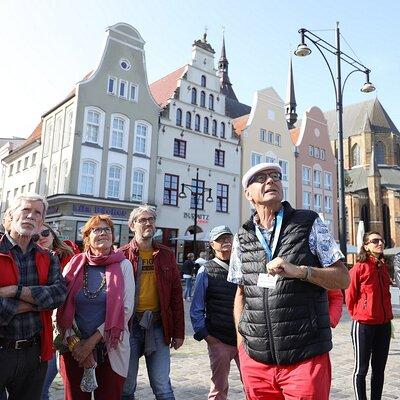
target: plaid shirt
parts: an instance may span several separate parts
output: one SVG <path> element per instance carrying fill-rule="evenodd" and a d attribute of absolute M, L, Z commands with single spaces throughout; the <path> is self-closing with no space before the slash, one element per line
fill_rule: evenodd
<path fill-rule="evenodd" d="M 35 264 L 35 253 L 38 249 L 37 245 L 31 241 L 28 246 L 27 250 L 24 254 L 21 249 L 7 233 L 1 241 L 0 252 L 7 253 L 10 251 L 19 271 L 20 277 L 19 285 L 29 287 L 36 304 L 37 310 L 50 310 L 59 307 L 65 299 L 66 293 L 66 287 L 64 279 L 62 276 L 59 260 L 54 254 L 50 253 L 50 265 L 48 275 L 47 286 L 39 286 L 37 272 Z M 15 298 L 0 298 L 0 337 L 12 340 L 28 339 L 40 333 L 42 327 L 40 314 L 37 312 L 29 312 L 17 314 L 18 302 Z"/>

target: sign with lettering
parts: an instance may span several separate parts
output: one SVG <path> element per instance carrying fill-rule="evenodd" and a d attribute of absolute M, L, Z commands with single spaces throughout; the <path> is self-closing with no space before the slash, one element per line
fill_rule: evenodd
<path fill-rule="evenodd" d="M 197 224 L 207 224 L 209 221 L 209 215 L 207 214 L 199 214 L 198 212 L 197 217 Z M 194 213 L 184 212 L 184 218 L 187 219 L 194 219 L 195 215 Z"/>
<path fill-rule="evenodd" d="M 117 217 L 123 219 L 128 219 L 128 211 L 123 209 L 96 205 L 78 204 L 73 204 L 73 213 L 76 215 L 84 215 L 103 214 L 107 214 L 113 217 Z"/>

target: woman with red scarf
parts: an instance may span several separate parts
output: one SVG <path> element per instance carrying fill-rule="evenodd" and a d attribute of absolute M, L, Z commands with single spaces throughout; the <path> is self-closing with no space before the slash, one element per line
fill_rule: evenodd
<path fill-rule="evenodd" d="M 114 251 L 112 247 L 114 239 L 114 225 L 108 215 L 95 215 L 89 219 L 82 229 L 84 252 L 72 258 L 63 271 L 67 284 L 67 297 L 65 303 L 59 309 L 57 315 L 57 323 L 70 350 L 61 355 L 60 366 L 64 384 L 65 400 L 91 400 L 91 393 L 81 391 L 81 381 L 85 368 L 90 368 L 97 364 L 95 371 L 98 388 L 94 392 L 95 400 L 119 400 L 128 369 L 130 352 L 128 322 L 133 312 L 135 293 L 133 269 L 131 264 L 120 251 Z"/>
<path fill-rule="evenodd" d="M 361 400 L 367 400 L 366 391 L 366 377 L 371 359 L 372 370 L 371 379 L 371 400 L 377 400 L 381 399 L 384 380 L 384 372 L 388 355 L 391 335 L 391 321 L 393 317 L 391 304 L 390 287 L 391 280 L 388 271 L 388 267 L 383 256 L 385 243 L 379 232 L 367 232 L 363 238 L 363 244 L 357 259 L 357 263 L 350 270 L 351 283 L 346 292 L 346 304 L 353 321 L 351 333 L 355 357 L 355 364 L 353 376 L 353 383 L 356 399 Z"/>

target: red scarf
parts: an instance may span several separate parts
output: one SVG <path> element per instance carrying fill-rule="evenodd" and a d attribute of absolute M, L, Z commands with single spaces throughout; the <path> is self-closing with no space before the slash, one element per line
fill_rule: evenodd
<path fill-rule="evenodd" d="M 106 286 L 107 297 L 106 304 L 105 329 L 104 340 L 108 349 L 115 349 L 121 340 L 124 329 L 124 280 L 120 264 L 125 258 L 124 254 L 120 251 L 111 251 L 108 255 L 94 256 L 89 251 L 74 256 L 66 267 L 63 272 L 67 285 L 67 296 L 65 302 L 57 311 L 57 322 L 61 328 L 65 330 L 71 328 L 75 315 L 76 296 L 83 286 L 83 274 L 85 265 L 105 266 Z"/>

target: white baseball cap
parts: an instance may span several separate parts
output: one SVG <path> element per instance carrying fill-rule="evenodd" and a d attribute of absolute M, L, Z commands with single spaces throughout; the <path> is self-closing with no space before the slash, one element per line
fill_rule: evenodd
<path fill-rule="evenodd" d="M 247 189 L 250 179 L 259 172 L 264 170 L 273 169 L 278 171 L 282 174 L 282 170 L 279 164 L 275 163 L 260 163 L 250 168 L 244 175 L 242 179 L 242 183 L 243 189 Z"/>

